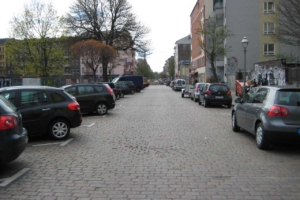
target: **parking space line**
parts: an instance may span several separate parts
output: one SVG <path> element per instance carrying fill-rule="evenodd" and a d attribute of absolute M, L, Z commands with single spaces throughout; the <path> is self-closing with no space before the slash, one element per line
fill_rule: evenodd
<path fill-rule="evenodd" d="M 45 143 L 47 144 L 42 144 L 32 145 L 33 147 L 44 146 L 53 145 L 62 144 L 60 143 Z"/>
<path fill-rule="evenodd" d="M 14 175 L 10 177 L 4 179 L 0 179 L 0 188 L 6 187 L 13 182 L 19 178 L 24 175 L 28 172 L 29 172 L 30 168 L 25 168 L 23 169 Z"/>
<path fill-rule="evenodd" d="M 94 123 L 91 124 L 87 126 L 89 128 L 93 126 L 94 125 L 96 124 Z"/>
<path fill-rule="evenodd" d="M 69 139 L 63 143 L 60 144 L 60 146 L 65 146 L 74 140 L 74 138 L 71 138 Z"/>

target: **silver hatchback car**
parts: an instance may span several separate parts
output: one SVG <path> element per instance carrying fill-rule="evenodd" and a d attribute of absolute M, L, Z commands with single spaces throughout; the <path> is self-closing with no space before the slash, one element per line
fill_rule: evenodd
<path fill-rule="evenodd" d="M 234 101 L 237 103 L 232 110 L 232 128 L 236 133 L 241 128 L 255 135 L 257 147 L 260 149 L 267 149 L 270 143 L 274 143 L 278 142 L 283 143 L 300 143 L 300 88 L 288 86 L 262 86 L 251 89 L 243 98 L 238 98 Z"/>

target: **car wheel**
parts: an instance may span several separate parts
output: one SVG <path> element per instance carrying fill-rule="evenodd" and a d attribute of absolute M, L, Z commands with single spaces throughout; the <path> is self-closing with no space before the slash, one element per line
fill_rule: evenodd
<path fill-rule="evenodd" d="M 200 97 L 199 96 L 198 104 L 201 105 Z"/>
<path fill-rule="evenodd" d="M 193 97 L 190 93 L 190 99 L 193 100 Z"/>
<path fill-rule="evenodd" d="M 194 102 L 197 102 L 197 100 L 195 96 L 194 97 Z"/>
<path fill-rule="evenodd" d="M 208 107 L 208 104 L 206 99 L 204 99 L 203 104 L 204 107 Z"/>
<path fill-rule="evenodd" d="M 124 93 L 121 93 L 120 97 L 123 98 L 124 98 Z"/>
<path fill-rule="evenodd" d="M 108 110 L 107 105 L 103 103 L 99 103 L 99 105 L 98 103 L 95 110 L 96 114 L 101 115 L 105 115 L 106 114 Z"/>
<path fill-rule="evenodd" d="M 135 94 L 135 90 L 132 89 L 131 92 L 131 94 Z"/>
<path fill-rule="evenodd" d="M 233 113 L 232 116 L 232 129 L 235 133 L 236 132 L 240 131 L 240 127 L 238 125 L 237 127 L 236 117 L 236 113 Z"/>
<path fill-rule="evenodd" d="M 120 97 L 117 93 L 116 95 L 116 99 L 119 100 L 120 98 Z"/>
<path fill-rule="evenodd" d="M 264 131 L 264 129 L 262 123 L 259 123 L 256 128 L 256 143 L 258 148 L 264 150 L 268 148 L 269 146 L 269 142 L 266 137 Z"/>
<path fill-rule="evenodd" d="M 231 108 L 232 106 L 231 102 L 230 104 L 227 105 L 227 108 Z"/>
<path fill-rule="evenodd" d="M 136 87 L 136 92 L 138 92 L 138 94 L 141 90 L 142 89 L 138 87 L 137 89 Z"/>
<path fill-rule="evenodd" d="M 52 122 L 51 123 L 48 130 L 49 135 L 54 139 L 58 140 L 62 140 L 68 137 L 68 136 L 70 132 L 70 127 L 68 123 L 65 120 L 61 119 L 57 119 Z"/>

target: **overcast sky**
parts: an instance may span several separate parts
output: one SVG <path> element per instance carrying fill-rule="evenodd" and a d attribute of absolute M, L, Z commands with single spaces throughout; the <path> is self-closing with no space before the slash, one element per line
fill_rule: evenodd
<path fill-rule="evenodd" d="M 133 8 L 133 12 L 137 15 L 142 23 L 151 29 L 151 33 L 148 38 L 152 41 L 153 54 L 146 58 L 152 70 L 157 72 L 161 72 L 165 62 L 169 57 L 173 55 L 174 51 L 175 42 L 180 39 L 190 34 L 190 15 L 197 0 L 128 0 L 131 4 Z M 0 14 L 0 38 L 8 38 L 9 21 L 11 20 L 13 16 L 22 10 L 25 2 L 30 2 L 27 0 L 9 0 L 2 4 L 2 8 Z M 69 7 L 74 0 L 50 0 L 54 5 L 60 15 L 62 15 L 68 11 Z"/>

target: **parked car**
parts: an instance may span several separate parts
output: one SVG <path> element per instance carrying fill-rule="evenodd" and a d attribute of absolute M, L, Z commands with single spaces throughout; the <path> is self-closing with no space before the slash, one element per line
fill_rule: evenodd
<path fill-rule="evenodd" d="M 108 84 L 74 84 L 72 85 L 67 85 L 62 87 L 65 91 L 74 96 L 78 102 L 82 113 L 95 113 L 99 115 L 106 115 L 109 109 L 113 109 L 115 106 L 115 96 L 113 91 Z"/>
<path fill-rule="evenodd" d="M 187 95 L 190 99 L 191 97 L 191 91 L 194 90 L 194 86 L 191 86 L 187 84 L 186 83 L 185 88 L 184 87 L 181 91 L 181 97 L 183 98 Z"/>
<path fill-rule="evenodd" d="M 0 141 L 0 164 L 11 162 L 19 157 L 21 153 L 25 150 L 28 142 L 27 130 L 23 127 L 22 116 L 20 112 L 12 103 L 2 96 L 0 96 L 0 136 L 1 134 Z"/>
<path fill-rule="evenodd" d="M 117 77 L 112 80 L 113 83 L 116 83 L 120 81 L 132 81 L 136 87 L 136 92 L 140 92 L 144 87 L 143 82 L 143 76 L 139 75 L 124 75 Z"/>
<path fill-rule="evenodd" d="M 124 95 L 121 97 L 125 97 L 123 96 L 131 93 L 131 92 L 127 85 L 123 82 L 119 82 L 115 83 L 116 87 L 120 89 Z"/>
<path fill-rule="evenodd" d="M 287 86 L 262 86 L 253 88 L 242 98 L 238 98 L 234 101 L 237 103 L 232 110 L 232 128 L 236 133 L 241 128 L 250 133 L 255 135 L 257 147 L 260 149 L 267 149 L 270 143 L 282 142 L 291 143 L 300 143 L 300 88 Z"/>
<path fill-rule="evenodd" d="M 174 82 L 176 81 L 171 81 L 169 86 L 173 89 L 174 85 Z"/>
<path fill-rule="evenodd" d="M 200 92 L 206 83 L 196 83 L 192 90 L 190 92 L 190 97 L 192 101 L 193 99 L 196 103 L 199 99 L 199 96 Z"/>
<path fill-rule="evenodd" d="M 199 105 L 203 104 L 204 107 L 207 107 L 211 105 L 227 105 L 228 109 L 232 107 L 232 99 L 231 92 L 228 86 L 224 84 L 216 83 L 207 83 L 202 87 L 204 88 L 200 91 L 199 98 Z"/>
<path fill-rule="evenodd" d="M 129 89 L 130 90 L 130 94 L 135 94 L 136 88 L 136 87 L 132 81 L 120 81 L 120 83 L 125 83 Z"/>
<path fill-rule="evenodd" d="M 169 86 L 171 81 L 170 80 L 166 80 L 165 83 L 166 86 Z"/>
<path fill-rule="evenodd" d="M 117 100 L 120 99 L 121 96 L 123 96 L 122 93 L 122 91 L 116 87 L 114 83 L 110 82 L 99 82 L 99 84 L 108 84 L 113 91 Z"/>
<path fill-rule="evenodd" d="M 0 95 L 1 95 L 13 103 L 20 112 L 21 112 L 23 121 L 23 126 L 28 130 L 28 136 L 33 136 L 45 134 L 49 134 L 52 138 L 57 139 L 63 139 L 67 138 L 70 132 L 70 128 L 74 128 L 80 126 L 82 122 L 82 115 L 80 111 L 80 107 L 78 103 L 73 96 L 70 95 L 60 88 L 49 87 L 45 86 L 11 86 L 11 87 L 0 88 Z"/>
<path fill-rule="evenodd" d="M 177 79 L 174 81 L 173 90 L 178 91 L 180 91 L 185 88 L 186 81 L 183 79 Z"/>

